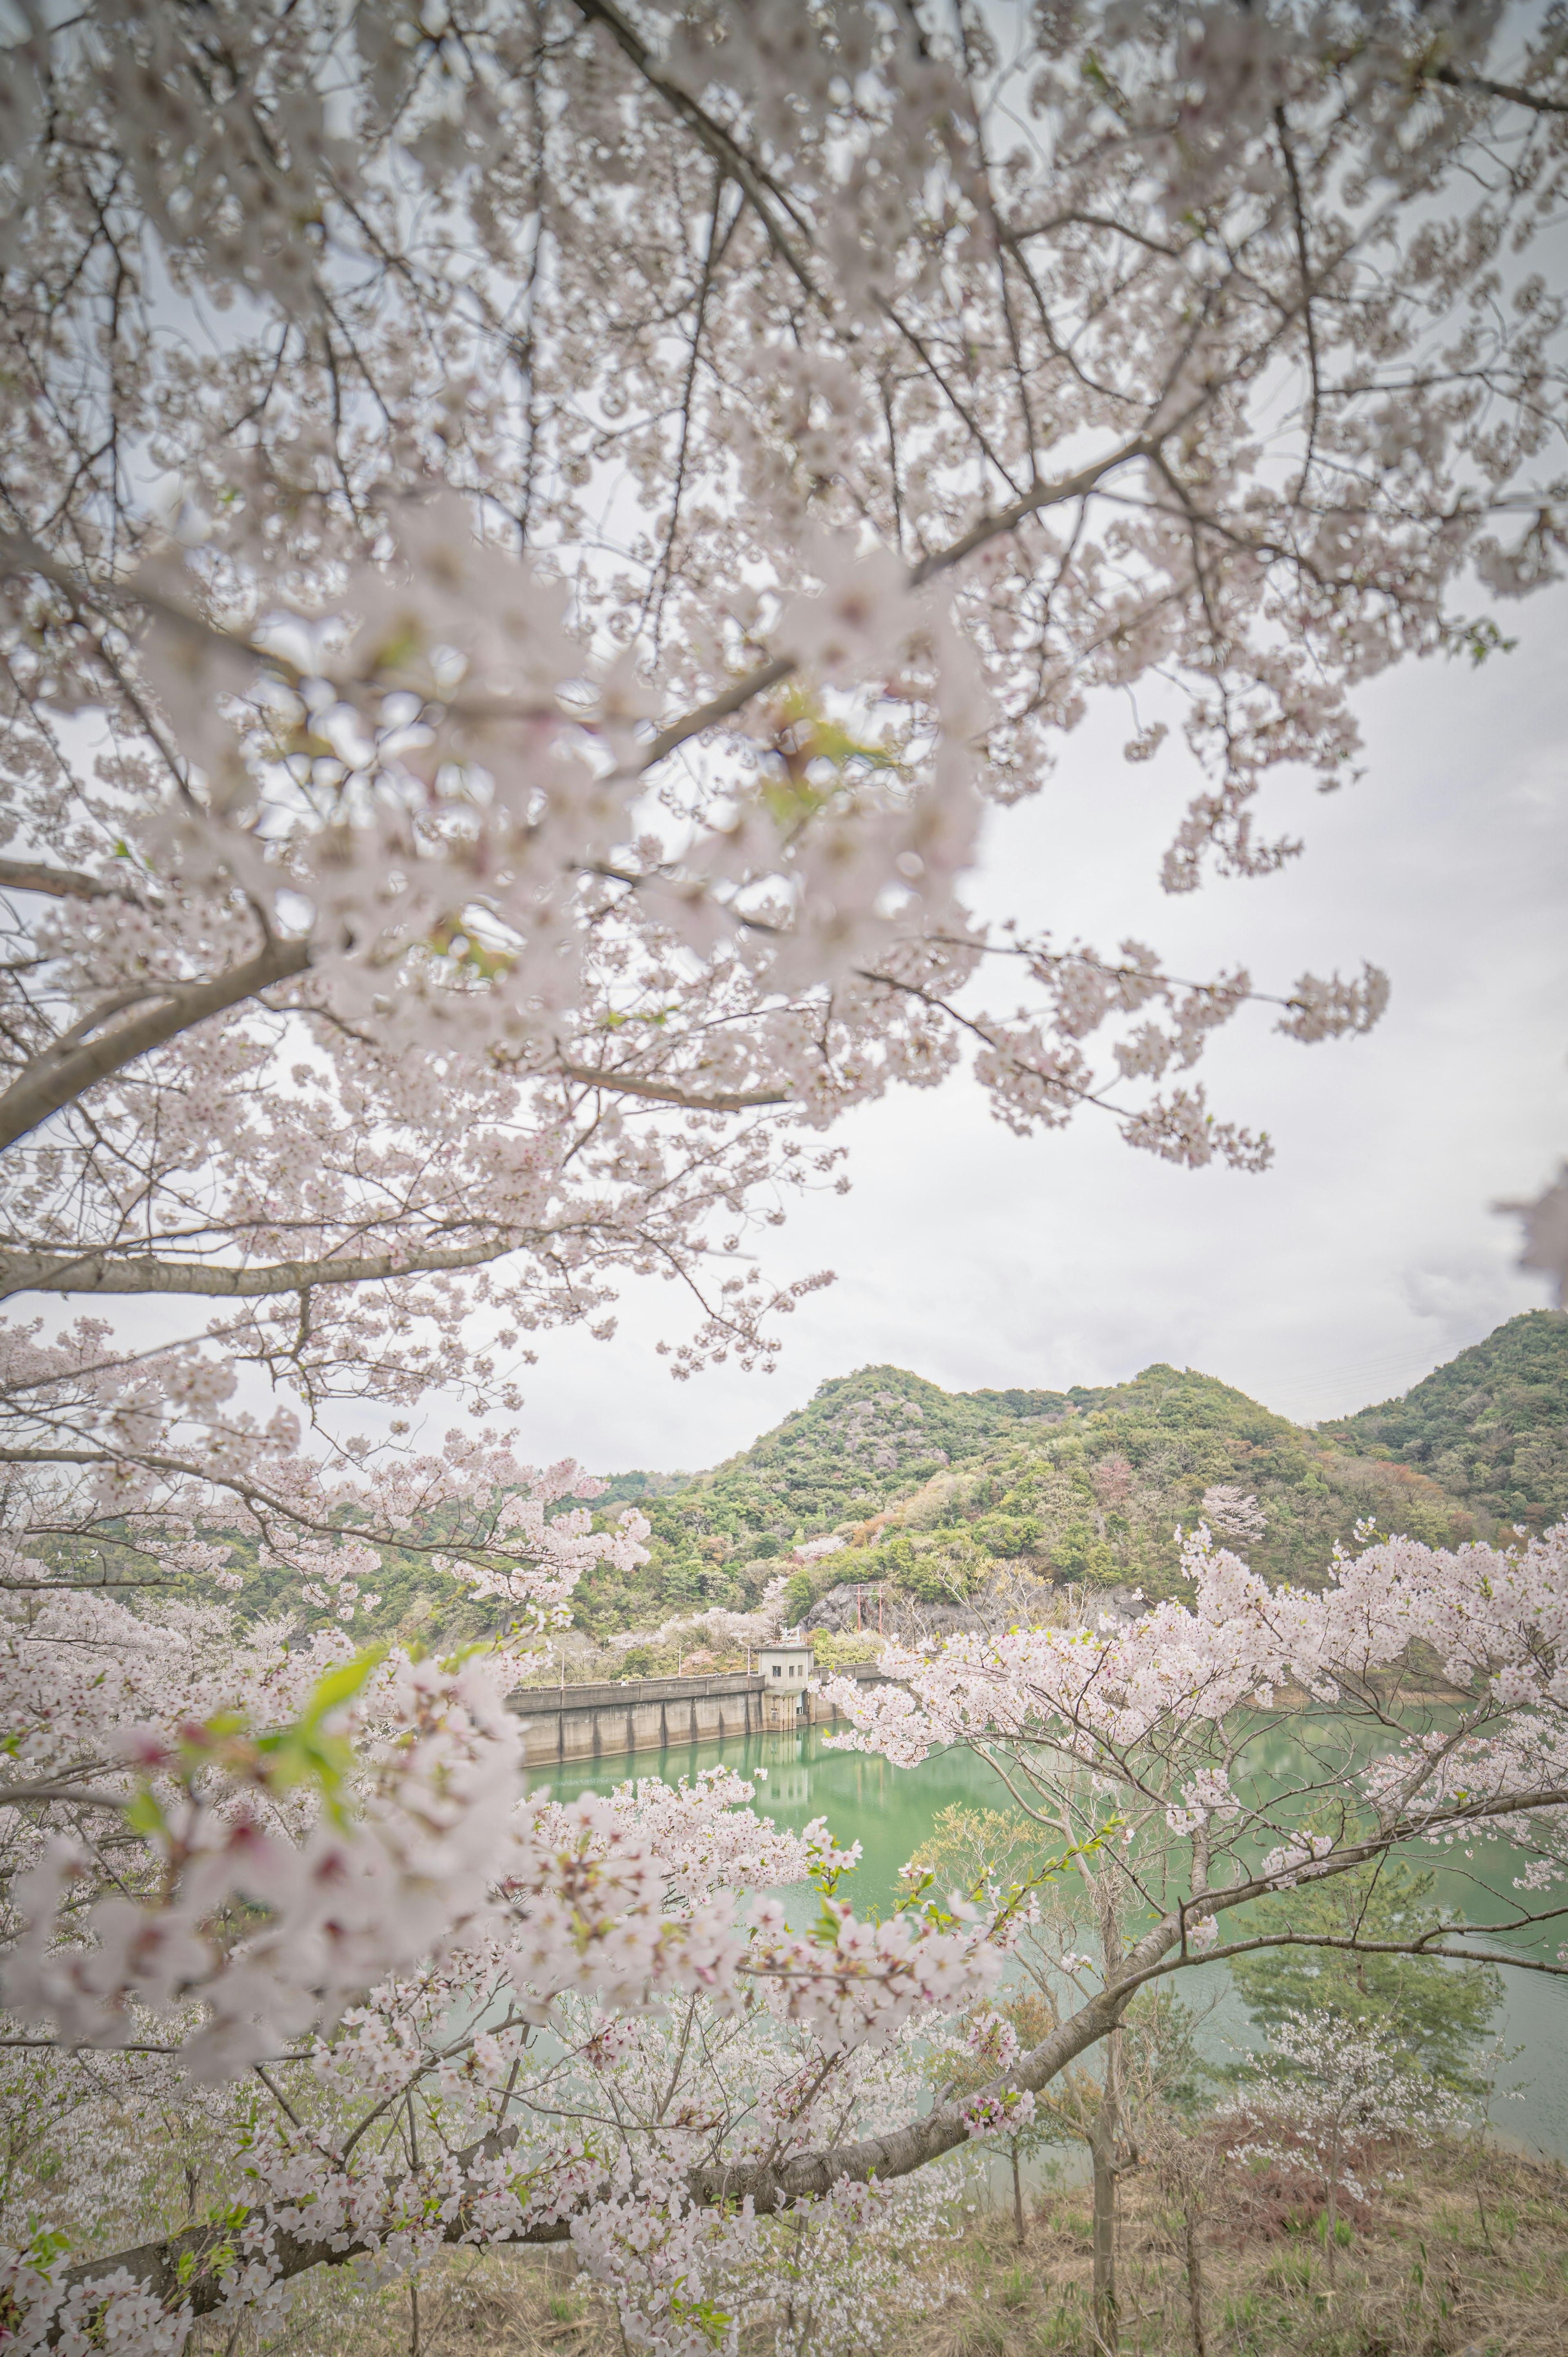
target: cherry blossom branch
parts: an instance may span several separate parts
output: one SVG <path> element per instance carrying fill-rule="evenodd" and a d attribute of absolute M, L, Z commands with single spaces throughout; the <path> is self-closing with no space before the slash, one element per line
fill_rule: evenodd
<path fill-rule="evenodd" d="M 109 1029 L 96 1039 L 72 1040 L 70 1034 L 29 1060 L 17 1079 L 0 1096 L 0 1152 L 15 1144 L 87 1090 L 210 1017 L 229 1010 L 279 982 L 295 977 L 308 968 L 311 952 L 307 940 L 274 938 L 245 963 L 207 981 L 150 985 L 139 995 L 156 1003 L 147 1011 Z M 122 996 L 100 1016 L 88 1017 L 85 1028 L 91 1028 L 126 1003 Z"/>
<path fill-rule="evenodd" d="M 1521 85 L 1466 72 L 1447 63 L 1440 63 L 1424 69 L 1425 78 L 1443 87 L 1461 92 L 1491 97 L 1538 114 L 1568 114 L 1568 99 L 1556 98 Z"/>
<path fill-rule="evenodd" d="M 618 1068 L 597 1068 L 575 1064 L 562 1059 L 558 1068 L 571 1082 L 596 1090 L 637 1097 L 692 1111 L 731 1112 L 779 1105 L 791 1102 L 792 1091 L 779 1088 L 703 1093 L 689 1091 L 671 1082 L 666 1082 Z"/>
<path fill-rule="evenodd" d="M 197 2225 L 101 2259 L 81 2263 L 67 2271 L 61 2279 L 66 2289 L 89 2286 L 122 2269 L 163 2306 L 176 2309 L 188 2304 L 194 2318 L 209 2315 L 228 2305 L 228 2287 L 224 2279 L 241 2226 L 228 2222 Z M 348 2264 L 378 2245 L 381 2238 L 336 2233 L 312 2238 L 268 2223 L 269 2254 L 275 2280 L 288 2281 L 313 2268 Z M 480 2163 L 499 2161 L 515 2147 L 521 2131 L 516 2126 L 489 2133 L 453 2155 L 454 2165 L 467 2178 Z M 571 2218 L 564 2217 L 526 2226 L 507 2239 L 529 2246 L 553 2246 L 571 2240 Z M 456 2244 L 472 2233 L 479 2189 L 442 2222 L 441 2240 Z M 61 2335 L 55 2325 L 43 2345 L 54 2347 Z M 411 2171 L 410 2185 L 419 2181 Z"/>
<path fill-rule="evenodd" d="M 1191 409 L 1170 420 L 1158 435 L 1138 435 L 1105 456 L 1065 476 L 1039 480 L 1009 504 L 980 517 L 964 533 L 910 569 L 910 586 L 918 587 L 961 564 L 963 559 L 999 536 L 1015 532 L 1023 522 L 1048 508 L 1081 498 L 1098 488 L 1110 475 L 1140 459 L 1154 457 L 1165 441 L 1190 422 Z"/>
<path fill-rule="evenodd" d="M 168 1261 L 139 1250 L 129 1250 L 124 1258 L 101 1248 L 67 1255 L 0 1250 L 0 1300 L 25 1292 L 111 1295 L 175 1294 L 218 1298 L 263 1298 L 337 1285 L 365 1285 L 489 1265 L 536 1240 L 531 1234 L 504 1233 L 467 1245 L 444 1249 L 412 1246 L 399 1251 L 366 1255 L 341 1254 L 252 1267 L 226 1265 L 210 1261 Z"/>
<path fill-rule="evenodd" d="M 1290 1947 L 1338 1950 L 1348 1953 L 1404 1955 L 1419 1958 L 1435 1957 L 1497 1965 L 1555 1976 L 1568 1976 L 1568 1959 L 1535 1957 L 1509 1950 L 1480 1950 L 1434 1945 L 1439 1937 L 1482 1937 L 1498 1929 L 1530 1929 L 1557 1919 L 1564 1910 L 1553 1910 L 1502 1926 L 1453 1926 L 1406 1941 L 1372 1941 L 1357 1936 L 1304 1932 L 1261 1935 L 1250 1940 L 1220 1943 L 1204 1949 L 1198 1957 L 1172 1959 L 1144 1975 L 1140 1986 L 1180 1969 L 1188 1961 L 1215 1962 L 1269 1949 Z"/>
<path fill-rule="evenodd" d="M 39 893 L 49 897 L 90 900 L 109 898 L 124 888 L 81 871 L 68 870 L 45 863 L 0 857 L 0 888 Z"/>
<path fill-rule="evenodd" d="M 508 1566 L 532 1550 L 497 1534 L 468 1544 L 461 1535 L 425 1535 L 419 1529 L 379 1521 L 367 1513 L 362 1520 L 345 1519 L 342 1503 L 303 1488 L 293 1492 L 268 1488 L 249 1470 L 234 1470 L 203 1454 L 185 1458 L 145 1449 L 83 1448 L 61 1445 L 59 1448 L 0 1447 L 0 1464 L 79 1467 L 120 1472 L 131 1476 L 142 1471 L 164 1475 L 197 1492 L 209 1491 L 235 1500 L 274 1534 L 309 1534 L 324 1539 Z M 76 1582 L 62 1577 L 58 1582 L 30 1583 L 60 1591 L 94 1592 L 136 1582 Z"/>
<path fill-rule="evenodd" d="M 580 15 L 589 21 L 602 24 L 639 74 L 691 128 L 712 156 L 741 186 L 772 246 L 812 301 L 822 308 L 822 297 L 800 255 L 776 219 L 768 193 L 756 166 L 740 147 L 686 91 L 661 71 L 646 44 L 611 0 L 574 0 Z"/>

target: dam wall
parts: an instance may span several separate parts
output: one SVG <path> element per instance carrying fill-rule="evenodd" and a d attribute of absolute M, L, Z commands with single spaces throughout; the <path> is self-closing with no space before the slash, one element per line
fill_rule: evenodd
<path fill-rule="evenodd" d="M 783 1693 L 769 1689 L 760 1674 L 742 1672 L 704 1676 L 681 1676 L 513 1689 L 508 1704 L 521 1724 L 525 1763 L 532 1766 L 680 1748 L 757 1732 L 788 1732 L 807 1725 L 835 1723 L 840 1717 L 819 1693 Z M 874 1666 L 859 1663 L 843 1673 L 865 1684 L 888 1683 Z"/>

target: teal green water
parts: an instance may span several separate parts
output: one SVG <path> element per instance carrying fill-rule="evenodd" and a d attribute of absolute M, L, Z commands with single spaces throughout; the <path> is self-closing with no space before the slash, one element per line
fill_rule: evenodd
<path fill-rule="evenodd" d="M 564 1801 L 588 1790 L 606 1791 L 632 1774 L 677 1781 L 721 1761 L 759 1783 L 755 1807 L 788 1829 L 823 1815 L 840 1844 L 862 1843 L 863 1863 L 840 1891 L 862 1913 L 886 1910 L 895 1896 L 899 1870 L 927 1835 L 938 1812 L 954 1803 L 1006 1809 L 1009 1796 L 993 1771 L 966 1749 L 936 1754 L 913 1770 L 898 1770 L 883 1759 L 826 1749 L 823 1730 L 812 1728 L 567 1765 L 549 1779 L 551 1791 Z M 1568 1986 L 1528 1971 L 1504 1971 L 1504 1997 L 1492 2029 L 1504 2046 L 1522 2050 L 1499 2071 L 1492 2120 L 1506 2142 L 1568 2159 Z M 1499 1919 L 1515 1909 L 1512 1878 L 1521 1869 L 1519 1853 L 1501 1844 L 1481 1847 L 1469 1866 L 1435 1852 L 1439 1900 L 1479 1920 Z M 1206 2026 L 1205 2041 L 1218 2058 L 1254 2042 L 1224 1965 L 1196 1968 L 1183 1994 L 1219 2000 Z M 1271 1739 L 1262 1772 L 1270 1783 L 1292 1781 L 1292 1738 L 1282 1731 Z M 809 1889 L 782 1893 L 791 1920 L 802 1927 L 813 1918 L 817 1900 Z M 1519 1952 L 1552 1955 L 1559 1941 L 1549 1930 Z"/>

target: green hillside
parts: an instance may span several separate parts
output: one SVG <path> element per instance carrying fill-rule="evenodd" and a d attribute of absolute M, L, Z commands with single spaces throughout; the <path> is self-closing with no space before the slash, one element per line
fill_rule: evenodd
<path fill-rule="evenodd" d="M 575 1609 L 578 1628 L 598 1638 L 714 1605 L 746 1609 L 781 1569 L 790 1573 L 789 1609 L 799 1618 L 840 1581 L 886 1584 L 925 1603 L 961 1601 L 1002 1563 L 1045 1581 L 1138 1587 L 1151 1598 L 1173 1591 L 1177 1568 L 1176 1525 L 1192 1526 L 1210 1486 L 1228 1486 L 1260 1501 L 1267 1526 L 1247 1555 L 1268 1577 L 1318 1581 L 1337 1543 L 1353 1544 L 1358 1524 L 1450 1545 L 1519 1521 L 1535 1527 L 1568 1513 L 1568 1317 L 1538 1311 L 1512 1320 L 1395 1400 L 1311 1432 L 1212 1377 L 1160 1363 L 1119 1386 L 951 1393 L 908 1371 L 878 1364 L 822 1384 L 811 1401 L 712 1471 L 695 1475 L 615 1474 L 596 1510 L 607 1516 L 634 1500 L 651 1523 L 650 1561 L 630 1576 L 600 1570 L 581 1586 Z M 371 1633 L 450 1640 L 489 1633 L 494 1609 L 472 1605 L 412 1551 L 386 1560 Z M 247 1547 L 246 1613 L 297 1606 L 294 1576 L 259 1571 Z M 832 1533 L 846 1544 L 828 1558 L 800 1567 L 791 1559 L 801 1542 Z"/>
<path fill-rule="evenodd" d="M 1485 1517 L 1537 1528 L 1568 1515 L 1568 1314 L 1539 1309 L 1515 1318 L 1413 1386 L 1408 1394 L 1324 1427 L 1340 1445 L 1418 1469 Z"/>
<path fill-rule="evenodd" d="M 1019 1434 L 1044 1432 L 1091 1394 L 1018 1391 L 953 1394 L 908 1371 L 882 1365 L 822 1383 L 811 1402 L 740 1453 L 675 1491 L 638 1501 L 652 1527 L 652 1562 L 630 1578 L 600 1573 L 582 1598 L 579 1621 L 599 1632 L 648 1618 L 650 1592 L 661 1615 L 715 1603 L 738 1608 L 753 1603 L 795 1544 L 866 1518 L 914 1493 L 951 1467 L 980 1464 Z"/>
<path fill-rule="evenodd" d="M 1230 1485 L 1256 1497 L 1268 1517 L 1265 1536 L 1248 1554 L 1266 1574 L 1308 1581 L 1319 1577 L 1337 1541 L 1350 1544 L 1359 1522 L 1451 1545 L 1478 1533 L 1477 1513 L 1421 1470 L 1294 1426 L 1229 1386 L 1197 1372 L 1156 1364 L 1123 1385 L 1063 1392 L 949 1394 L 908 1372 L 880 1365 L 822 1385 L 809 1405 L 710 1474 L 644 1505 L 653 1528 L 652 1562 L 631 1580 L 596 1577 L 580 1599 L 580 1624 L 602 1631 L 647 1615 L 650 1587 L 664 1612 L 713 1603 L 746 1605 L 802 1539 L 838 1531 L 845 1549 L 792 1574 L 789 1604 L 799 1613 L 839 1581 L 888 1582 L 929 1603 L 973 1592 L 998 1561 L 1012 1562 L 1045 1579 L 1141 1586 L 1150 1597 L 1170 1590 L 1177 1567 L 1176 1524 L 1193 1525 L 1210 1485 Z"/>

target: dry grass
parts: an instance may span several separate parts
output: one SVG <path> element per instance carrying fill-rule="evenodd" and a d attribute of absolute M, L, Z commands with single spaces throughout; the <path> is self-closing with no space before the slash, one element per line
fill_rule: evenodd
<path fill-rule="evenodd" d="M 1337 2255 L 1337 2284 L 1330 2294 L 1323 2242 L 1309 2228 L 1228 2248 L 1221 2222 L 1205 2235 L 1208 2357 L 1564 2357 L 1568 2350 L 1568 2172 L 1504 2157 L 1435 2153 L 1380 2195 Z M 961 2285 L 889 2344 L 908 2357 L 1102 2357 L 1090 2330 L 1088 2197 L 1074 2189 L 1038 2205 L 1023 2252 L 1015 2246 L 1010 2212 L 984 2216 L 944 2258 L 945 2273 Z M 424 2282 L 420 2299 L 420 2357 L 621 2357 L 619 2333 L 565 2253 L 456 2254 Z M 1181 2357 L 1193 2347 L 1178 2239 L 1152 2184 L 1128 2180 L 1121 2246 L 1123 2357 Z M 407 2287 L 366 2293 L 346 2279 L 319 2276 L 302 2285 L 289 2325 L 270 2345 L 279 2357 L 409 2357 L 411 2316 Z M 748 2357 L 772 2351 L 772 2330 L 759 2326 L 742 2341 Z"/>
<path fill-rule="evenodd" d="M 1568 2351 L 1568 2178 L 1558 2169 L 1459 2152 L 1424 2157 L 1424 2165 L 1382 2192 L 1337 2255 L 1336 2283 L 1331 2293 L 1323 2243 L 1310 2229 L 1228 2247 L 1221 2217 L 1204 2233 L 1205 2316 L 1209 2357 L 1439 2357 L 1474 2351 L 1474 2357 L 1563 2357 Z M 995 2213 L 965 2243 L 965 2292 L 928 2319 L 905 2347 L 938 2357 L 1098 2357 L 1089 2321 L 1089 2214 L 1084 2195 L 1065 2195 L 1036 2212 L 1024 2252 L 1015 2247 L 1010 2220 Z M 1193 2346 L 1176 2221 L 1162 2211 L 1156 2189 L 1135 2179 L 1127 2184 L 1120 2255 L 1123 2357 L 1174 2357 Z"/>

